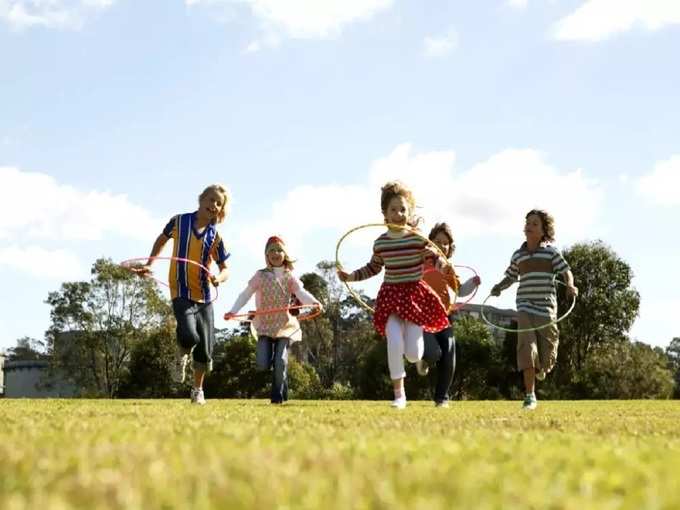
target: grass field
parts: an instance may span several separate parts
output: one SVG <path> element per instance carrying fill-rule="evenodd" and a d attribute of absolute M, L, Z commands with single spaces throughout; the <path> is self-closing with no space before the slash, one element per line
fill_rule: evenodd
<path fill-rule="evenodd" d="M 524 508 L 547 509 L 680 509 L 680 401 L 540 402 L 536 412 L 522 412 L 519 402 L 456 402 L 448 409 L 434 409 L 430 402 L 414 402 L 404 411 L 391 410 L 385 402 L 338 402 L 294 401 L 279 408 L 262 401 L 214 400 L 204 407 L 189 406 L 188 401 L 0 400 L 0 509 L 206 509 L 210 508 L 249 509 L 295 508 L 316 509 L 451 509 Z"/>

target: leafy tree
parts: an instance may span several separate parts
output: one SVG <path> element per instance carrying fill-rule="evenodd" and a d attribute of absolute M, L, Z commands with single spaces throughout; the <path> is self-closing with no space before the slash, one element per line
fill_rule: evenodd
<path fill-rule="evenodd" d="M 28 337 L 23 337 L 18 339 L 15 347 L 9 349 L 6 355 L 7 361 L 28 361 L 43 360 L 47 358 L 45 351 L 45 346 L 44 342 L 39 340 Z"/>
<path fill-rule="evenodd" d="M 672 394 L 674 382 L 672 374 L 667 366 L 668 360 L 663 351 L 654 349 L 650 346 L 641 342 L 619 342 L 599 345 L 594 347 L 577 380 L 582 393 L 580 397 L 598 399 L 626 399 L 669 398 Z"/>
<path fill-rule="evenodd" d="M 61 369 L 85 394 L 115 396 L 126 375 L 133 347 L 153 331 L 164 328 L 171 319 L 170 305 L 160 296 L 153 280 L 140 279 L 127 270 L 107 259 L 98 259 L 92 266 L 90 282 L 64 282 L 60 290 L 49 293 L 46 303 L 51 306 L 51 324 L 47 332 L 47 345 L 54 369 Z"/>
<path fill-rule="evenodd" d="M 675 386 L 674 391 L 674 398 L 680 398 L 680 337 L 675 337 L 666 349 L 666 355 L 668 359 L 668 366 L 674 377 Z"/>
<path fill-rule="evenodd" d="M 590 353 L 595 347 L 610 343 L 627 342 L 627 334 L 638 314 L 640 299 L 639 293 L 630 285 L 634 274 L 629 265 L 624 261 L 608 246 L 599 240 L 594 242 L 576 244 L 563 253 L 571 268 L 579 294 L 572 312 L 560 325 L 560 347 L 556 375 L 561 384 L 569 384 L 586 363 Z M 560 286 L 559 298 L 560 314 L 564 312 L 569 304 L 564 295 L 564 288 Z"/>

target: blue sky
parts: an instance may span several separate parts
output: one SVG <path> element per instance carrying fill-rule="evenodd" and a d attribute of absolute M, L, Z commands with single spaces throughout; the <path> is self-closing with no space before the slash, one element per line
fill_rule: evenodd
<path fill-rule="evenodd" d="M 298 261 L 297 274 L 311 270 L 318 261 L 334 257 L 336 240 L 352 226 L 379 221 L 379 187 L 397 177 L 413 187 L 427 229 L 436 221 L 449 221 L 457 237 L 457 262 L 477 268 L 483 280 L 478 302 L 501 276 L 514 249 L 521 243 L 524 212 L 543 206 L 556 216 L 558 247 L 601 238 L 632 266 L 643 303 L 632 337 L 664 347 L 680 330 L 674 315 L 680 309 L 677 224 L 680 217 L 680 83 L 680 3 L 669 0 L 548 0 L 489 0 L 474 2 L 377 0 L 0 0 L 0 273 L 6 289 L 0 300 L 0 348 L 10 347 L 21 336 L 41 338 L 50 321 L 45 298 L 65 280 L 87 279 L 92 262 L 103 255 L 118 261 L 147 254 L 155 237 L 173 214 L 194 209 L 197 195 L 208 183 L 223 182 L 233 191 L 232 213 L 220 229 L 232 252 L 230 281 L 220 290 L 216 314 L 221 317 L 263 260 L 264 241 L 271 233 L 283 236 Z M 342 245 L 342 263 L 351 268 L 367 261 L 375 231 L 364 231 Z M 507 292 L 494 304 L 511 307 L 515 292 Z M 372 292 L 379 280 L 362 286 Z"/>

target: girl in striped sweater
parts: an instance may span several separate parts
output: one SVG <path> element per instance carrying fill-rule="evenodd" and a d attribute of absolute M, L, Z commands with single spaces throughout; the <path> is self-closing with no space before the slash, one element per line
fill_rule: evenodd
<path fill-rule="evenodd" d="M 412 363 L 422 358 L 424 348 L 423 331 L 435 332 L 446 328 L 448 324 L 447 312 L 436 294 L 422 279 L 424 261 L 429 258 L 437 258 L 436 254 L 428 248 L 428 243 L 421 237 L 409 231 L 408 227 L 415 227 L 418 222 L 414 216 L 415 200 L 411 191 L 397 180 L 383 185 L 381 192 L 381 209 L 386 223 L 406 228 L 390 228 L 374 241 L 372 260 L 365 266 L 350 273 L 338 269 L 338 276 L 341 281 L 360 281 L 378 275 L 385 266 L 385 277 L 377 296 L 374 318 L 374 326 L 377 332 L 387 337 L 388 363 L 394 391 L 393 408 L 402 409 L 406 407 L 404 384 L 405 371 L 403 357 Z"/>

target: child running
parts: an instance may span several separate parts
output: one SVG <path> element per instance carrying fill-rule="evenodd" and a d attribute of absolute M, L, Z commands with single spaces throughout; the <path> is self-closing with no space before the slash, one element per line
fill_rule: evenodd
<path fill-rule="evenodd" d="M 267 241 L 265 247 L 266 268 L 257 271 L 225 317 L 226 321 L 232 319 L 255 293 L 257 311 L 262 311 L 285 308 L 289 306 L 294 295 L 303 305 L 321 305 L 315 297 L 305 290 L 300 280 L 292 274 L 294 261 L 288 255 L 284 242 L 280 237 L 272 236 Z M 301 330 L 298 320 L 287 310 L 271 313 L 255 314 L 254 325 L 258 338 L 256 353 L 257 366 L 261 370 L 268 370 L 273 367 L 273 376 L 271 392 L 271 404 L 283 404 L 288 398 L 287 366 L 288 360 L 288 349 L 291 343 L 301 340 Z"/>
<path fill-rule="evenodd" d="M 519 279 L 519 286 L 516 297 L 516 303 L 518 315 L 518 329 L 541 328 L 533 331 L 518 332 L 517 351 L 518 369 L 523 372 L 523 379 L 525 390 L 524 409 L 532 410 L 538 406 L 535 392 L 535 380 L 543 381 L 556 364 L 559 336 L 559 332 L 556 324 L 557 304 L 555 281 L 556 275 L 565 275 L 567 297 L 574 297 L 578 295 L 578 289 L 574 285 L 573 275 L 566 261 L 558 250 L 549 244 L 554 241 L 555 231 L 553 217 L 545 211 L 533 209 L 527 213 L 524 231 L 526 241 L 513 254 L 504 278 L 492 288 L 491 295 L 496 296 Z"/>
<path fill-rule="evenodd" d="M 360 281 L 378 275 L 385 266 L 385 276 L 377 297 L 374 316 L 374 326 L 377 332 L 387 338 L 388 364 L 394 392 L 393 408 L 402 409 L 406 407 L 404 384 L 405 371 L 403 357 L 412 362 L 418 361 L 423 355 L 423 330 L 434 332 L 447 328 L 448 322 L 446 311 L 437 295 L 422 279 L 424 259 L 437 257 L 427 246 L 427 242 L 408 228 L 416 226 L 418 222 L 414 215 L 415 200 L 412 192 L 399 181 L 385 183 L 381 190 L 381 208 L 385 223 L 397 226 L 391 227 L 374 242 L 372 257 L 367 265 L 351 273 L 338 269 L 338 278 L 342 281 Z"/>
<path fill-rule="evenodd" d="M 184 383 L 189 354 L 193 353 L 194 382 L 191 392 L 191 403 L 201 405 L 206 403 L 203 391 L 204 376 L 212 371 L 212 353 L 215 340 L 213 311 L 210 284 L 216 287 L 228 278 L 227 260 L 229 255 L 216 228 L 226 217 L 230 196 L 227 188 L 219 183 L 207 187 L 198 198 L 199 206 L 197 211 L 173 216 L 156 240 L 145 265 L 135 269 L 136 274 L 145 275 L 150 274 L 152 263 L 170 239 L 174 239 L 172 257 L 169 272 L 169 282 L 173 310 L 177 323 L 176 331 L 178 348 L 173 375 L 174 381 Z M 214 260 L 221 271 L 216 275 L 210 274 L 196 265 L 179 259 L 187 259 L 208 268 Z"/>
<path fill-rule="evenodd" d="M 450 302 L 449 288 L 460 297 L 467 296 L 482 282 L 478 276 L 472 277 L 461 285 L 458 277 L 452 267 L 448 265 L 445 272 L 438 271 L 428 262 L 425 268 L 423 279 L 437 294 L 448 313 L 449 324 L 442 330 L 435 332 L 425 332 L 424 337 L 424 349 L 423 360 L 416 362 L 419 375 L 427 375 L 430 365 L 437 365 L 436 382 L 434 388 L 434 398 L 435 406 L 439 408 L 448 408 L 449 391 L 456 367 L 456 344 L 452 329 L 455 305 Z M 449 226 L 445 223 L 436 223 L 427 237 L 437 245 L 450 261 L 456 249 L 452 232 Z"/>

